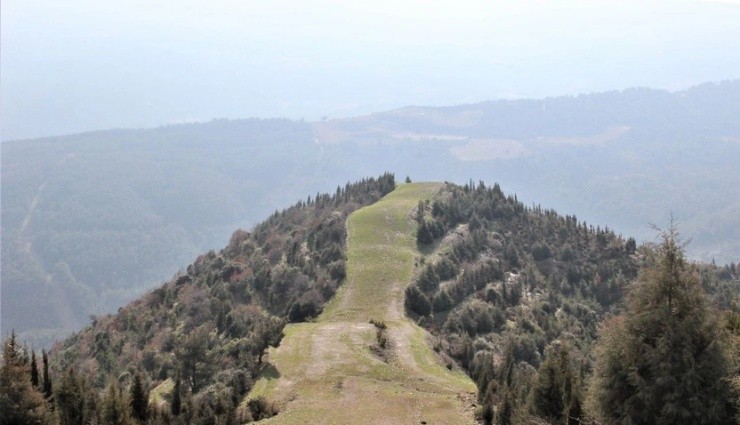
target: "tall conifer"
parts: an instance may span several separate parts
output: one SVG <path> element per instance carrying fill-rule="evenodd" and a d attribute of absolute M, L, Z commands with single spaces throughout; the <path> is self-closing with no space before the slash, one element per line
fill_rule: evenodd
<path fill-rule="evenodd" d="M 130 388 L 130 405 L 132 416 L 142 423 L 146 422 L 148 415 L 148 393 L 144 388 L 139 374 L 135 374 L 133 382 Z"/>
<path fill-rule="evenodd" d="M 48 355 L 45 350 L 42 350 L 43 376 L 43 393 L 45 398 L 53 404 L 53 387 L 51 379 L 49 373 L 49 368 Z"/>
<path fill-rule="evenodd" d="M 30 368 L 31 382 L 34 387 L 37 388 L 39 387 L 39 374 L 37 365 L 37 361 L 35 353 L 35 350 L 32 350 Z"/>
<path fill-rule="evenodd" d="M 656 265 L 643 270 L 628 297 L 627 310 L 625 315 L 612 320 L 602 330 L 596 350 L 595 369 L 589 396 L 595 414 L 607 421 L 622 424 L 730 424 L 734 408 L 732 404 L 728 382 L 730 368 L 723 345 L 724 339 L 713 313 L 709 309 L 697 275 L 685 261 L 683 249 L 675 225 L 671 222 L 671 227 L 661 234 L 662 242 L 657 251 Z"/>
<path fill-rule="evenodd" d="M 41 393 L 31 383 L 29 377 L 30 369 L 27 361 L 17 343 L 15 334 L 13 331 L 10 338 L 3 343 L 3 360 L 0 369 L 0 424 L 43 424 L 52 423 L 50 413 Z"/>
<path fill-rule="evenodd" d="M 181 391 L 181 375 L 179 369 L 177 370 L 175 379 L 172 397 L 172 401 L 170 406 L 171 408 L 171 413 L 175 416 L 180 415 L 182 406 Z"/>

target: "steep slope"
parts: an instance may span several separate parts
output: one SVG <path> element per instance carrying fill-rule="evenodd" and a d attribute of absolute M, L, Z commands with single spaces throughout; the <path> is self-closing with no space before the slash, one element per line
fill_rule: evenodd
<path fill-rule="evenodd" d="M 286 322 L 298 322 L 315 317 L 345 279 L 346 218 L 352 211 L 376 201 L 395 188 L 394 175 L 386 173 L 378 178 L 370 178 L 338 189 L 334 195 L 321 194 L 274 214 L 251 231 L 237 230 L 224 250 L 200 255 L 182 274 L 119 310 L 117 314 L 93 318 L 92 324 L 56 346 L 51 355 L 56 378 L 71 369 L 83 376 L 91 389 L 98 391 L 113 382 L 129 385 L 134 376 L 140 376 L 147 387 L 154 388 L 154 405 L 168 412 L 167 403 L 173 399 L 174 383 L 181 379 L 181 395 L 191 397 L 195 406 L 187 414 L 207 416 L 210 408 L 219 411 L 221 416 L 235 413 L 236 405 L 252 387 L 254 378 L 264 365 L 263 355 L 268 346 L 279 344 Z"/>
<path fill-rule="evenodd" d="M 40 347 L 81 328 L 92 314 L 110 313 L 172 276 L 183 265 L 202 252 L 224 246 L 234 228 L 249 228 L 277 209 L 306 196 L 337 187 L 316 180 L 318 153 L 312 143 L 308 125 L 286 120 L 242 120 L 180 125 L 144 130 L 117 130 L 2 144 L 2 323 L 3 334 L 14 328 L 26 340 Z M 332 184 L 348 180 L 344 177 L 331 179 Z M 56 291 L 65 296 L 49 296 Z"/>
<path fill-rule="evenodd" d="M 417 240 L 427 254 L 406 293 L 406 306 L 435 337 L 435 348 L 457 360 L 476 382 L 483 411 L 496 412 L 500 422 L 516 417 L 515 423 L 539 423 L 533 417 L 560 424 L 565 416 L 583 419 L 585 385 L 592 373 L 593 347 L 601 326 L 622 309 L 624 296 L 632 291 L 638 270 L 651 267 L 659 258 L 652 244 L 638 246 L 632 238 L 623 238 L 607 228 L 589 226 L 572 216 L 562 216 L 553 211 L 526 207 L 514 197 L 504 195 L 498 185 L 470 184 L 463 186 L 448 184 L 440 189 L 430 203 L 419 204 L 414 214 L 418 223 Z M 740 281 L 735 265 L 722 268 L 698 264 L 691 266 L 692 278 L 709 294 L 715 309 L 723 314 L 737 314 Z"/>
<path fill-rule="evenodd" d="M 251 397 L 263 396 L 284 405 L 283 410 L 276 418 L 265 423 L 296 424 L 314 423 L 335 424 L 357 423 L 378 424 L 417 423 L 453 424 L 473 423 L 471 402 L 475 398 L 475 384 L 459 371 L 448 370 L 429 347 L 426 332 L 405 317 L 403 306 L 404 291 L 413 276 L 415 258 L 419 255 L 415 241 L 416 225 L 410 214 L 420 200 L 429 199 L 440 188 L 441 184 L 408 184 L 401 186 L 377 203 L 357 211 L 348 218 L 348 254 L 347 281 L 316 322 L 290 325 L 280 346 L 270 352 L 269 357 L 275 368 L 257 381 Z M 380 338 L 387 338 L 384 347 L 378 346 Z"/>

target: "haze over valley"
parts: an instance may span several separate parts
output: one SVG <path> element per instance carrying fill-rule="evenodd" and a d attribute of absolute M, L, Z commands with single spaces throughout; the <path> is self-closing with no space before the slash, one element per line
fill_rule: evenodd
<path fill-rule="evenodd" d="M 115 130 L 36 140 L 3 143 L 2 191 L 3 245 L 3 329 L 53 336 L 76 328 L 88 321 L 88 315 L 111 311 L 176 272 L 199 253 L 222 245 L 235 228 L 248 228 L 272 212 L 312 193 L 334 190 L 337 184 L 390 170 L 423 181 L 495 181 L 527 203 L 535 203 L 645 241 L 653 241 L 652 224 L 664 223 L 671 212 L 680 220 L 683 233 L 692 239 L 687 251 L 692 258 L 729 264 L 740 259 L 740 197 L 733 196 L 740 182 L 736 158 L 740 157 L 740 81 L 706 84 L 675 93 L 645 89 L 533 100 L 497 101 L 446 107 L 411 107 L 359 117 L 309 123 L 282 119 L 217 120 L 207 123 L 175 125 L 146 130 Z"/>

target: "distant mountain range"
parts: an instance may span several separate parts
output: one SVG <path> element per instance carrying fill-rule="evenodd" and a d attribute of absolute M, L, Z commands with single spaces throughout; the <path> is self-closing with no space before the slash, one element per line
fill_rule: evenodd
<path fill-rule="evenodd" d="M 676 93 L 642 88 L 586 95 L 532 100 L 505 100 L 447 107 L 411 107 L 360 117 L 311 123 L 282 120 L 221 120 L 140 130 L 116 130 L 2 143 L 2 334 L 13 328 L 38 347 L 88 322 L 88 315 L 112 311 L 167 278 L 205 249 L 223 246 L 234 229 L 251 227 L 256 221 L 310 193 L 334 190 L 336 183 L 391 171 L 400 179 L 466 182 L 472 177 L 499 185 L 529 206 L 533 201 L 641 241 L 653 238 L 649 223 L 663 224 L 672 211 L 685 235 L 693 239 L 687 251 L 694 258 L 721 263 L 740 261 L 740 81 L 705 84 Z"/>

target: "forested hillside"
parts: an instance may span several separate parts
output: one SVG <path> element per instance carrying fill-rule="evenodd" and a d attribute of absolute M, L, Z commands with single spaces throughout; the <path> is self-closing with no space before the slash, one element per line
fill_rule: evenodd
<path fill-rule="evenodd" d="M 672 222 L 662 244 L 637 246 L 633 238 L 623 238 L 607 228 L 592 227 L 572 216 L 564 216 L 538 206 L 526 207 L 514 197 L 504 195 L 498 185 L 470 184 L 463 186 L 449 184 L 429 203 L 420 203 L 414 217 L 419 224 L 416 241 L 430 253 L 417 261 L 417 277 L 406 291 L 406 306 L 411 315 L 437 336 L 433 347 L 458 362 L 478 384 L 482 416 L 501 424 L 524 423 L 535 418 L 552 423 L 576 423 L 585 416 L 589 380 L 593 382 L 591 415 L 627 423 L 725 423 L 737 408 L 723 405 L 731 400 L 728 379 L 737 379 L 737 364 L 733 362 L 728 334 L 737 335 L 738 300 L 740 296 L 740 271 L 734 264 L 721 268 L 705 265 L 685 265 L 677 232 Z M 708 323 L 684 325 L 680 332 L 689 342 L 677 337 L 661 343 L 640 371 L 646 390 L 630 379 L 609 376 L 619 362 L 629 363 L 619 345 L 628 335 L 614 336 L 614 316 L 631 308 L 642 311 L 636 331 L 648 348 L 665 331 L 688 316 Z M 655 274 L 674 272 L 683 279 L 672 289 L 678 311 L 663 313 L 654 310 L 666 288 L 652 288 Z M 696 394 L 682 394 L 673 386 L 692 373 L 708 375 L 691 381 Z M 666 248 L 677 265 L 665 272 Z M 702 400 L 692 407 L 678 405 L 694 395 Z M 600 335 L 605 340 L 600 357 L 593 347 Z M 679 409 L 665 413 L 643 404 Z M 600 368 L 602 381 L 593 378 L 594 367 Z M 687 363 L 710 362 L 695 370 Z M 711 306 L 705 304 L 703 291 L 710 294 Z M 665 350 L 680 350 L 679 360 Z M 629 305 L 625 306 L 625 294 L 633 294 Z M 660 388 L 650 389 L 653 380 L 658 380 Z M 663 383 L 671 374 L 672 384 Z"/>
<path fill-rule="evenodd" d="M 171 281 L 118 310 L 117 314 L 94 318 L 92 324 L 70 337 L 51 351 L 51 370 L 57 381 L 56 402 L 63 420 L 69 411 L 78 416 L 65 423 L 83 423 L 82 418 L 91 418 L 98 414 L 97 403 L 87 403 L 77 411 L 69 404 L 77 400 L 85 400 L 106 389 L 114 393 L 133 384 L 135 379 L 154 394 L 152 414 L 163 415 L 162 420 L 180 415 L 179 407 L 172 407 L 173 403 L 182 403 L 183 414 L 192 420 L 234 420 L 237 416 L 244 420 L 263 413 L 260 406 L 238 406 L 262 366 L 263 355 L 268 347 L 279 344 L 285 323 L 305 321 L 317 315 L 345 278 L 346 216 L 357 208 L 375 202 L 395 187 L 393 174 L 377 177 L 340 187 L 333 195 L 320 194 L 274 214 L 251 231 L 237 230 L 224 249 L 203 254 Z M 104 403 L 117 403 L 121 400 L 111 395 Z M 174 402 L 180 395 L 189 399 Z"/>
<path fill-rule="evenodd" d="M 402 395 L 424 415 L 434 414 L 426 397 L 435 397 L 437 413 L 453 397 L 462 419 L 473 407 L 480 422 L 503 424 L 545 423 L 688 424 L 725 424 L 737 419 L 740 398 L 740 312 L 740 271 L 735 263 L 721 267 L 687 261 L 675 221 L 669 223 L 657 242 L 638 245 L 635 240 L 536 205 L 528 207 L 498 187 L 481 183 L 409 185 L 354 215 L 354 249 L 347 253 L 349 213 L 377 201 L 397 187 L 392 173 L 337 188 L 336 193 L 313 196 L 271 216 L 250 231 L 236 230 L 224 250 L 203 254 L 175 278 L 110 315 L 93 318 L 92 324 L 40 356 L 17 342 L 14 335 L 5 342 L 0 382 L 0 418 L 9 422 L 33 419 L 40 423 L 158 424 L 162 423 L 233 424 L 273 417 L 287 404 L 286 417 L 300 424 L 301 414 L 320 415 L 332 405 L 301 404 L 301 397 L 329 392 L 335 397 L 361 393 L 357 379 L 366 379 L 382 391 L 373 400 Z M 346 278 L 350 264 L 354 279 L 316 322 L 287 328 L 293 337 L 287 350 L 269 353 L 274 365 L 263 361 L 269 349 L 281 344 L 286 324 L 315 319 Z M 467 386 L 450 371 L 464 370 L 478 387 L 477 401 L 471 405 L 470 392 L 454 393 Z M 361 411 L 363 424 L 383 420 L 383 406 Z M 401 304 L 399 294 L 410 318 L 430 331 L 426 342 L 422 331 L 400 316 Z M 347 358 L 335 359 L 326 347 L 342 347 Z M 348 374 L 327 375 L 333 360 Z M 258 376 L 262 387 L 253 397 L 248 396 Z M 304 363 L 310 370 L 294 369 Z"/>
<path fill-rule="evenodd" d="M 89 322 L 88 315 L 110 312 L 169 277 L 201 252 L 224 245 L 235 228 L 248 228 L 273 211 L 309 193 L 317 193 L 315 166 L 319 154 L 312 149 L 310 129 L 305 124 L 283 120 L 248 120 L 237 122 L 218 121 L 207 124 L 185 125 L 138 131 L 118 130 L 67 137 L 2 144 L 2 320 L 4 334 L 14 327 L 21 336 L 36 336 L 37 346 L 48 344 L 47 334 L 59 338 Z M 287 194 L 275 189 L 284 185 L 296 188 Z"/>
<path fill-rule="evenodd" d="M 276 209 L 310 193 L 333 191 L 337 181 L 353 180 L 390 170 L 422 180 L 465 182 L 472 176 L 485 181 L 496 181 L 527 204 L 534 201 L 596 223 L 609 223 L 617 232 L 634 236 L 639 243 L 654 237 L 648 223 L 664 223 L 670 210 L 681 220 L 683 232 L 692 239 L 688 256 L 722 264 L 740 261 L 740 197 L 736 196 L 740 175 L 735 158 L 740 157 L 740 81 L 701 85 L 678 93 L 641 89 L 533 100 L 504 100 L 449 107 L 411 107 L 367 116 L 308 123 L 285 120 L 222 120 L 141 130 L 115 130 L 60 137 L 2 143 L 2 334 L 15 327 L 21 339 L 42 345 L 89 322 L 88 315 L 109 312 L 166 279 L 201 252 L 224 245 L 235 227 L 247 228 Z"/>

